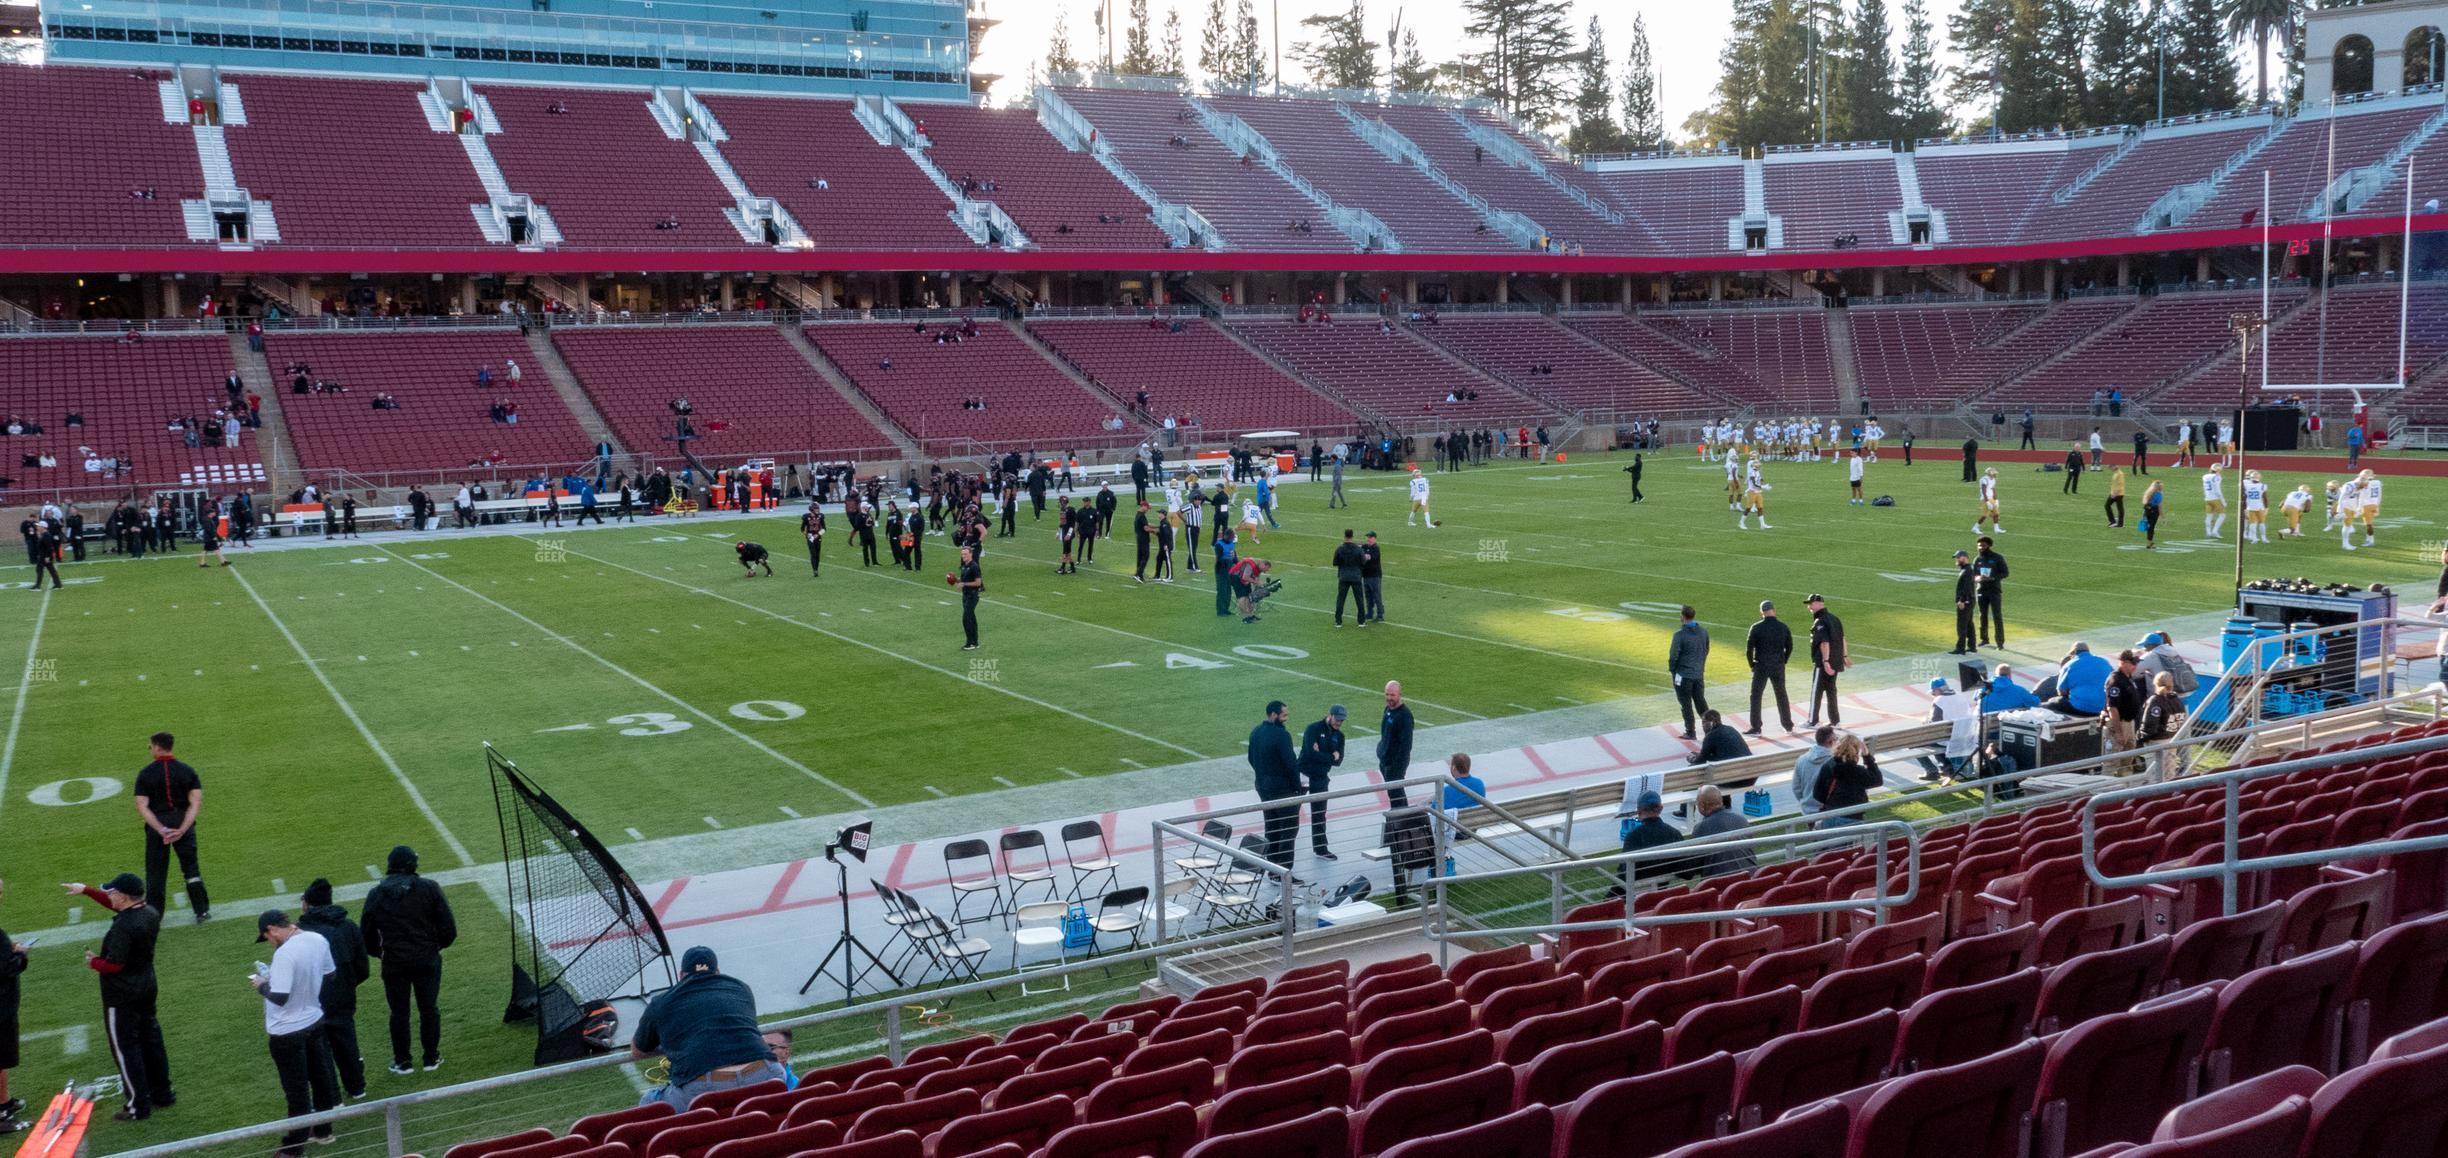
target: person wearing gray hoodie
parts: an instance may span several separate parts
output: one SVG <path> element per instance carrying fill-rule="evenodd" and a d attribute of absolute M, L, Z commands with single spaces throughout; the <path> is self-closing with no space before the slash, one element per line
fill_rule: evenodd
<path fill-rule="evenodd" d="M 335 972 L 325 979 L 319 994 L 323 1015 L 319 1028 L 337 1069 L 346 1097 L 352 1100 L 366 1098 L 365 1072 L 356 1034 L 357 989 L 369 976 L 369 962 L 361 932 L 344 908 L 333 903 L 332 886 L 327 879 L 317 878 L 304 890 L 297 927 L 321 935 L 328 944 Z"/>
<path fill-rule="evenodd" d="M 1821 773 L 1832 758 L 1832 747 L 1838 730 L 1833 726 L 1822 725 L 1814 733 L 1812 746 L 1798 758 L 1793 775 L 1791 790 L 1797 801 L 1799 809 L 1803 814 L 1816 813 L 1820 807 L 1814 796 L 1815 786 Z"/>

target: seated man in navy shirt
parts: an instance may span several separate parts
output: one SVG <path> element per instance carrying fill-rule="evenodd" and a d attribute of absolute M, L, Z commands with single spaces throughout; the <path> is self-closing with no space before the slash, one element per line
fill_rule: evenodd
<path fill-rule="evenodd" d="M 699 945 L 683 954 L 680 981 L 651 1002 L 641 1017 L 630 1048 L 633 1058 L 666 1057 L 669 1067 L 667 1084 L 644 1093 L 640 1105 L 660 1101 L 670 1103 L 676 1112 L 685 1112 L 693 1098 L 714 1091 L 785 1079 L 787 1070 L 775 1060 L 758 1026 L 754 995 L 745 983 L 720 973 L 714 951 Z"/>

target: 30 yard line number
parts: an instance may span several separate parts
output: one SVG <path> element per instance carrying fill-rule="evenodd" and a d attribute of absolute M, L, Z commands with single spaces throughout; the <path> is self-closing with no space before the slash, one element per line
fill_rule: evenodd
<path fill-rule="evenodd" d="M 673 735 L 693 729 L 695 723 L 668 712 L 648 711 L 622 714 L 607 718 L 603 723 L 625 736 L 642 737 Z M 778 723 L 799 719 L 808 713 L 804 706 L 788 701 L 761 699 L 736 703 L 725 709 L 732 717 L 749 722 Z M 595 730 L 596 724 L 582 723 L 540 730 L 544 732 L 570 732 Z"/>

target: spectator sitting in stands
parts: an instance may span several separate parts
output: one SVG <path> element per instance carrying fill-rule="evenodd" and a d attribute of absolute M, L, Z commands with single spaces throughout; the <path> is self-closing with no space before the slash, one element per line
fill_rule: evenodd
<path fill-rule="evenodd" d="M 1169 139 L 1168 143 L 1173 146 L 1185 148 L 1189 147 L 1190 143 L 1182 134 L 1174 134 Z"/>
<path fill-rule="evenodd" d="M 81 412 L 69 412 L 65 417 L 65 425 L 69 428 L 77 428 L 84 425 L 84 420 Z"/>
<path fill-rule="evenodd" d="M 131 189 L 131 198 L 149 201 L 155 200 L 157 195 L 155 186 L 144 186 Z"/>
<path fill-rule="evenodd" d="M 479 387 L 489 385 L 492 380 L 492 372 L 489 366 L 480 366 L 475 376 L 475 382 Z"/>
<path fill-rule="evenodd" d="M 1389 321 L 1381 319 L 1378 325 L 1378 331 L 1381 336 L 1390 336 L 1395 332 Z"/>
<path fill-rule="evenodd" d="M 545 109 L 547 115 L 568 115 L 570 111 L 565 102 L 556 100 Z"/>
<path fill-rule="evenodd" d="M 979 329 L 974 318 L 964 319 L 960 332 L 961 336 L 971 338 L 978 337 Z"/>
<path fill-rule="evenodd" d="M 677 231 L 681 225 L 675 217 L 665 216 L 657 221 L 654 228 L 659 231 Z"/>
<path fill-rule="evenodd" d="M 1439 321 L 1439 316 L 1437 310 L 1431 309 L 1425 313 L 1424 323 L 1435 326 Z"/>
<path fill-rule="evenodd" d="M 1073 227 L 1066 222 L 1058 224 L 1055 230 L 1056 234 L 1062 234 L 1066 235 L 1074 232 Z"/>
<path fill-rule="evenodd" d="M 811 188 L 820 191 L 829 191 L 829 181 L 825 178 L 819 177 L 813 179 L 808 183 Z"/>
<path fill-rule="evenodd" d="M 1481 222 L 1474 226 L 1474 234 L 1484 235 L 1491 230 L 1486 222 Z"/>

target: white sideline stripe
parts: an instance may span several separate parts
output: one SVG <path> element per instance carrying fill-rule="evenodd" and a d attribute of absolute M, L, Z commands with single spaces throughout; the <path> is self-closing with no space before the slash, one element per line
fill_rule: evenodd
<path fill-rule="evenodd" d="M 0 803 L 5 803 L 8 775 L 11 768 L 32 681 L 30 677 L 36 660 L 49 605 L 55 589 L 49 589 L 42 594 L 20 681 L 17 686 L 14 704 L 4 742 L 0 744 Z"/>
<path fill-rule="evenodd" d="M 876 808 L 874 801 L 832 780 L 750 736 L 733 726 L 520 612 L 411 558 L 399 555 L 384 546 L 384 554 L 410 565 L 510 616 L 717 728 L 820 784 L 839 793 L 863 807 Z M 572 555 L 590 558 L 573 551 Z"/>
<path fill-rule="evenodd" d="M 462 866 L 472 866 L 476 863 L 467 849 L 450 830 L 404 771 L 326 674 L 320 665 L 241 571 L 231 571 L 231 575 L 282 635 L 420 812 L 436 830 Z"/>
<path fill-rule="evenodd" d="M 959 680 L 966 684 L 1002 694 L 1144 742 L 1181 752 L 1195 760 L 1212 758 L 1190 748 L 1141 733 L 996 684 L 982 683 L 959 673 L 855 637 L 844 635 L 788 615 L 711 590 L 654 574 L 610 560 L 571 551 L 572 555 L 718 599 L 792 625 Z M 861 803 L 874 808 L 873 803 L 862 799 Z"/>

